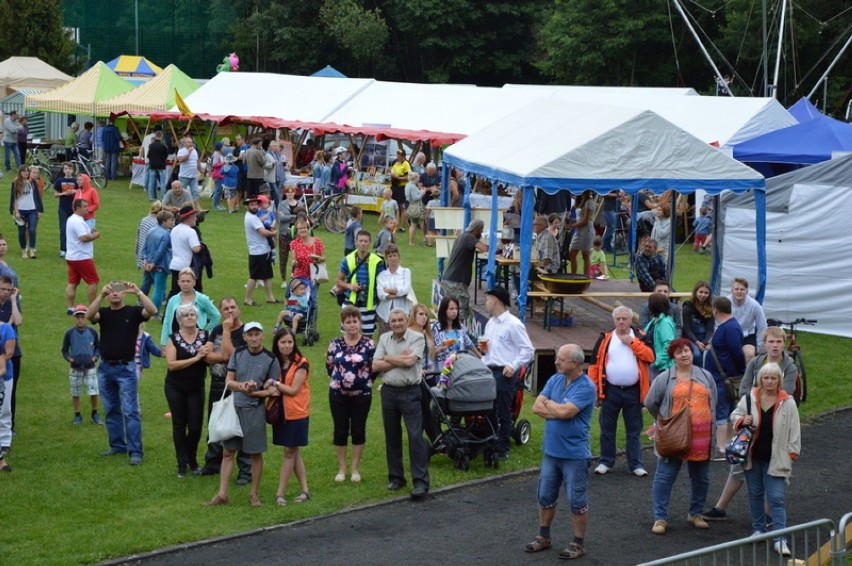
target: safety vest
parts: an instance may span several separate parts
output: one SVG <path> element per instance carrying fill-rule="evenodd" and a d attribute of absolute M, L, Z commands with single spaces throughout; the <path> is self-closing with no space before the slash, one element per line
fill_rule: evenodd
<path fill-rule="evenodd" d="M 380 257 L 370 252 L 366 262 L 368 267 L 367 302 L 365 306 L 366 310 L 371 311 L 375 309 L 375 287 L 378 265 L 383 261 Z M 356 277 L 355 270 L 357 262 L 357 251 L 350 253 L 347 257 L 347 263 L 349 274 L 350 283 L 353 277 Z M 351 290 L 348 301 L 353 305 L 357 305 L 357 293 Z"/>

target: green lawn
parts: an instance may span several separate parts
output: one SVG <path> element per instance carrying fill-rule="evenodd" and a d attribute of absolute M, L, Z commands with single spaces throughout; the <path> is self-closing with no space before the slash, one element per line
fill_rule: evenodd
<path fill-rule="evenodd" d="M 167 408 L 162 389 L 165 364 L 157 358 L 140 382 L 145 450 L 145 464 L 131 468 L 123 458 L 100 459 L 97 454 L 107 448 L 105 429 L 88 423 L 73 427 L 66 366 L 60 355 L 61 337 L 71 323 L 64 310 L 65 263 L 59 258 L 55 201 L 47 196 L 47 209 L 39 229 L 38 260 L 20 260 L 13 221 L 8 216 L 2 227 L 10 246 L 9 260 L 21 276 L 25 323 L 21 329 L 23 373 L 19 388 L 17 433 L 9 460 L 15 471 L 1 477 L 0 506 L 4 511 L 0 540 L 5 564 L 53 564 L 86 563 L 323 514 L 388 497 L 379 405 L 375 402 L 369 421 L 368 440 L 361 484 L 335 484 L 336 462 L 331 442 L 331 420 L 326 399 L 324 347 L 337 332 L 337 309 L 324 288 L 321 294 L 319 344 L 305 350 L 314 368 L 310 382 L 313 391 L 311 443 L 304 452 L 312 496 L 311 501 L 279 509 L 273 502 L 282 451 L 274 447 L 267 453 L 261 495 L 267 505 L 257 510 L 248 506 L 248 488 L 232 488 L 232 505 L 211 509 L 201 505 L 216 492 L 218 477 L 176 477 L 170 423 L 163 415 Z M 149 207 L 144 192 L 119 181 L 101 193 L 102 207 L 97 216 L 102 236 L 95 244 L 95 256 L 102 280 L 140 278 L 132 260 L 136 226 Z M 801 341 L 809 363 L 811 399 L 801 410 L 806 418 L 835 407 L 850 405 L 848 340 L 802 335 Z M 227 293 L 242 299 L 247 271 L 242 216 L 211 212 L 201 227 L 214 258 L 215 279 L 205 281 L 205 291 L 216 300 Z M 402 245 L 403 265 L 414 268 L 416 293 L 423 301 L 430 296 L 430 284 L 436 272 L 433 249 Z M 440 455 L 430 462 L 433 489 L 493 474 L 477 459 L 468 473 L 455 471 L 449 459 Z M 513 450 L 502 471 L 536 467 L 540 458 L 541 422 L 529 414 L 530 396 L 526 400 L 525 416 L 533 422 L 533 438 L 525 448 Z M 684 249 L 676 282 L 680 291 L 691 287 L 694 280 L 708 276 L 709 258 Z M 242 320 L 258 320 L 270 328 L 278 314 L 274 305 L 255 308 L 243 307 Z M 331 259 L 342 255 L 342 238 L 318 231 Z M 375 215 L 367 215 L 366 226 L 375 228 Z M 293 480 L 287 497 L 296 496 L 297 484 Z M 149 331 L 158 336 L 159 325 L 151 323 Z M 81 289 L 77 302 L 86 302 Z M 597 447 L 596 424 L 592 446 Z"/>

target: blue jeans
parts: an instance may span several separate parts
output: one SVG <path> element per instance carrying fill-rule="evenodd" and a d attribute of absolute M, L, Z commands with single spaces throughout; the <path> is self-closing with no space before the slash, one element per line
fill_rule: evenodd
<path fill-rule="evenodd" d="M 160 199 L 157 189 L 159 184 L 160 194 L 164 196 L 167 189 L 166 184 L 166 173 L 165 169 L 161 170 L 155 170 L 148 167 L 146 175 L 146 186 L 150 202 Z"/>
<path fill-rule="evenodd" d="M 138 403 L 138 383 L 133 360 L 126 364 L 109 365 L 106 361 L 102 361 L 98 369 L 99 389 L 105 413 L 105 420 L 110 448 L 115 452 L 125 452 L 142 456 L 143 452 L 142 439 L 142 429 Z"/>
<path fill-rule="evenodd" d="M 118 153 L 105 152 L 105 161 L 104 165 L 105 175 L 106 179 L 113 180 L 117 178 L 118 159 L 119 155 Z"/>
<path fill-rule="evenodd" d="M 557 458 L 544 454 L 542 460 L 537 495 L 540 508 L 552 508 L 557 505 L 560 485 L 564 485 L 566 494 L 572 512 L 577 514 L 585 512 L 588 508 L 588 477 L 589 459 L 569 459 Z"/>
<path fill-rule="evenodd" d="M 10 160 L 10 154 L 14 155 L 16 168 L 21 167 L 21 157 L 19 148 L 17 141 L 9 143 L 10 142 L 3 142 L 5 150 L 5 165 L 6 171 L 11 171 Z"/>
<path fill-rule="evenodd" d="M 668 509 L 672 489 L 684 460 L 673 458 L 658 458 L 656 471 L 652 488 L 653 510 L 654 520 L 668 520 Z M 687 463 L 691 486 L 690 494 L 689 515 L 699 515 L 704 511 L 709 485 L 709 474 L 710 460 L 703 461 L 688 461 Z"/>
<path fill-rule="evenodd" d="M 616 436 L 619 412 L 622 413 L 625 427 L 627 460 L 629 470 L 633 471 L 640 468 L 644 468 L 641 453 L 640 435 L 643 425 L 642 411 L 643 405 L 639 399 L 639 384 L 623 389 L 615 385 L 606 384 L 606 397 L 602 400 L 599 414 L 600 432 L 600 463 L 612 468 L 615 464 L 616 454 Z"/>
<path fill-rule="evenodd" d="M 786 482 L 784 477 L 773 476 L 768 473 L 769 467 L 769 462 L 763 462 L 752 460 L 752 468 L 744 472 L 748 487 L 749 504 L 752 520 L 752 530 L 758 532 L 766 532 L 766 517 L 764 503 L 764 498 L 769 506 L 772 523 L 772 530 L 778 530 L 786 528 L 785 488 Z"/>
<path fill-rule="evenodd" d="M 612 243 L 615 232 L 617 228 L 617 215 L 615 211 L 603 211 L 602 214 L 606 224 L 606 228 L 602 242 L 602 249 L 607 252 L 611 252 L 613 250 Z"/>
<path fill-rule="evenodd" d="M 198 181 L 196 175 L 191 177 L 179 177 L 179 180 L 185 189 L 189 190 L 189 191 L 192 196 L 193 200 L 197 200 L 199 197 L 199 190 Z"/>
<path fill-rule="evenodd" d="M 154 281 L 153 273 L 150 271 L 143 271 L 143 275 L 141 283 L 139 289 L 143 293 L 150 296 L 150 291 L 153 285 Z"/>
<path fill-rule="evenodd" d="M 24 226 L 17 226 L 19 244 L 22 250 L 26 249 L 28 245 L 32 249 L 36 249 L 36 232 L 38 220 L 38 210 L 19 210 L 19 214 L 24 222 Z"/>
<path fill-rule="evenodd" d="M 717 400 L 715 412 L 716 425 L 725 424 L 729 422 L 729 417 L 733 410 L 730 400 L 728 398 L 727 387 L 723 378 L 714 374 L 713 376 L 717 392 Z"/>
<path fill-rule="evenodd" d="M 212 205 L 214 210 L 218 208 L 221 204 L 221 200 L 223 195 L 223 179 L 214 179 L 214 188 L 212 196 Z M 277 211 L 277 204 L 276 209 Z"/>
<path fill-rule="evenodd" d="M 150 296 L 152 302 L 159 312 L 161 309 L 166 293 L 166 286 L 169 273 L 167 269 L 155 269 L 146 273 L 152 277 L 153 283 L 153 292 Z M 146 291 L 145 294 L 149 294 Z"/>
<path fill-rule="evenodd" d="M 67 212 L 60 203 L 58 210 L 59 227 L 60 247 L 60 251 L 65 252 L 66 250 L 66 225 L 71 213 Z"/>

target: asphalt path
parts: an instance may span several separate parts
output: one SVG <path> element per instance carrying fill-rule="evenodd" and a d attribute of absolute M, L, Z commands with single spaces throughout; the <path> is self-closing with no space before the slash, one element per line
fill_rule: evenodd
<path fill-rule="evenodd" d="M 524 553 L 523 546 L 537 534 L 536 472 L 528 471 L 447 488 L 430 493 L 426 500 L 418 503 L 404 497 L 361 508 L 210 541 L 203 541 L 116 560 L 112 564 L 171 564 L 209 566 L 243 563 L 259 565 L 293 562 L 304 565 L 446 564 L 450 563 L 502 565 L 564 563 L 556 556 L 572 537 L 567 504 L 561 498 L 552 530 L 553 549 L 534 554 Z M 681 471 L 671 499 L 669 532 L 664 536 L 652 535 L 651 485 L 655 464 L 652 452 L 644 453 L 649 476 L 641 479 L 628 474 L 623 457 L 618 458 L 615 469 L 604 476 L 590 476 L 590 513 L 585 545 L 587 553 L 577 564 L 612 565 L 635 564 L 748 536 L 752 532 L 745 489 L 731 503 L 727 520 L 711 522 L 709 530 L 696 530 L 687 524 L 688 482 L 685 466 Z M 794 466 L 794 476 L 787 491 L 788 526 L 826 517 L 836 522 L 852 508 L 849 468 L 852 463 L 852 410 L 829 414 L 802 428 L 802 455 Z M 713 505 L 727 476 L 727 463 L 711 463 L 711 486 L 707 504 Z"/>

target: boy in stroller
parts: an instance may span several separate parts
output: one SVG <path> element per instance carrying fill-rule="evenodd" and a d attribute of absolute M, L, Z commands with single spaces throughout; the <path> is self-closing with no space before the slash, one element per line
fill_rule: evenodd
<path fill-rule="evenodd" d="M 320 338 L 316 328 L 316 320 L 317 316 L 316 307 L 317 303 L 316 288 L 308 279 L 296 277 L 288 283 L 288 293 L 284 309 L 280 311 L 274 328 L 276 332 L 285 324 L 289 325 L 295 335 L 301 330 L 304 330 L 304 346 L 310 346 Z"/>

